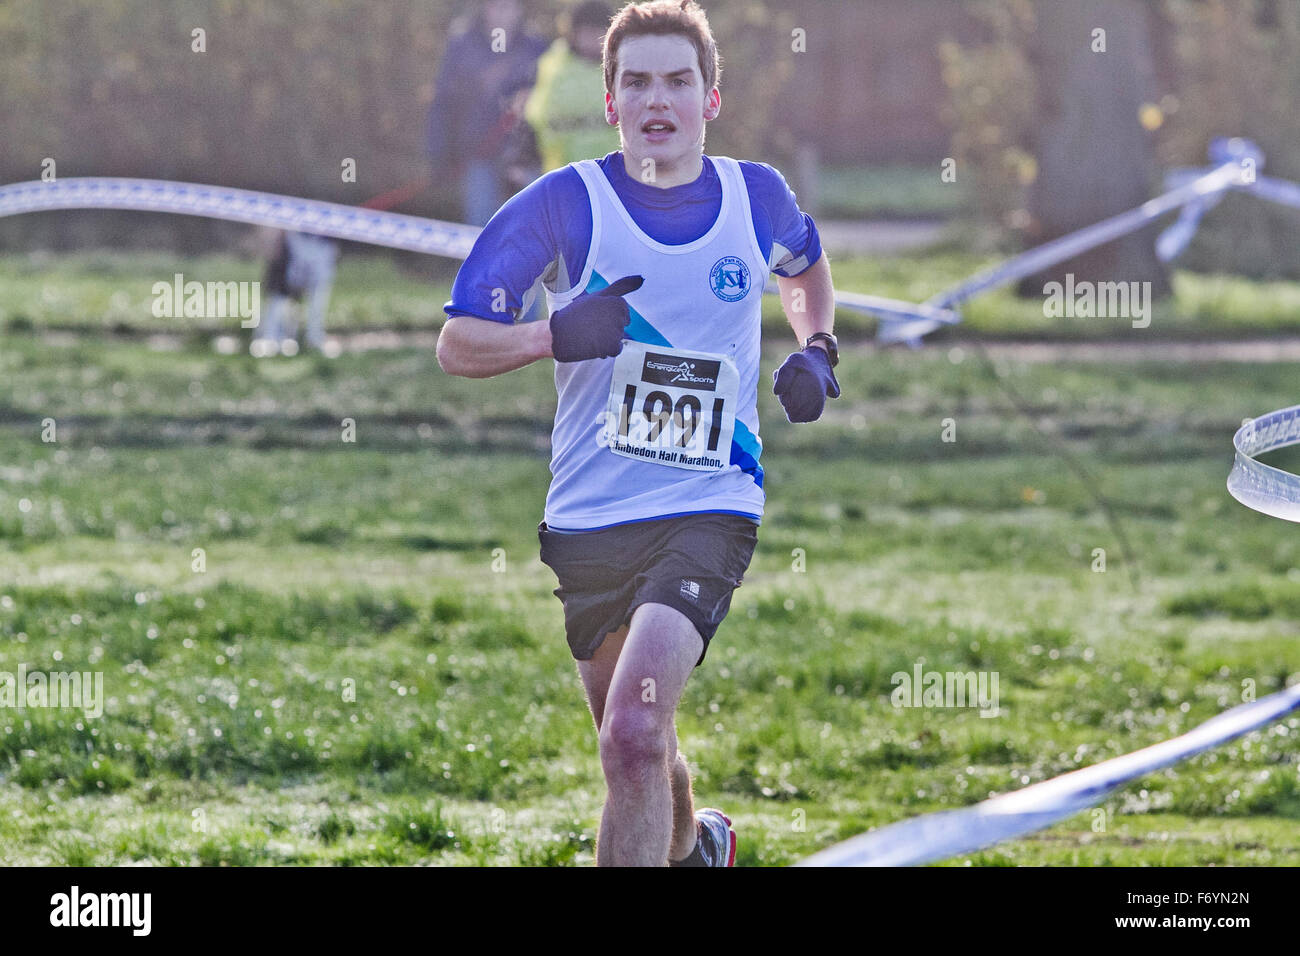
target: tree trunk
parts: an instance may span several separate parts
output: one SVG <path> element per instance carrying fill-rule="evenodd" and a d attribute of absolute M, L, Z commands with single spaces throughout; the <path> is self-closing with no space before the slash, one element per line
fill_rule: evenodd
<path fill-rule="evenodd" d="M 1146 3 L 1137 0 L 1041 0 L 1036 5 L 1038 27 L 1030 57 L 1037 82 L 1038 106 L 1035 151 L 1038 175 L 1029 194 L 1030 240 L 1037 245 L 1136 206 L 1151 198 L 1159 184 L 1150 135 L 1140 124 L 1139 111 L 1150 90 L 1152 28 Z M 1071 272 L 1077 281 L 1150 281 L 1153 297 L 1168 295 L 1170 288 L 1167 272 L 1153 249 L 1161 225 L 1153 224 L 1023 280 L 1017 289 L 1021 296 L 1042 296 L 1046 282 L 1061 281 Z M 1104 30 L 1105 52 L 1095 51 L 1098 29 Z"/>

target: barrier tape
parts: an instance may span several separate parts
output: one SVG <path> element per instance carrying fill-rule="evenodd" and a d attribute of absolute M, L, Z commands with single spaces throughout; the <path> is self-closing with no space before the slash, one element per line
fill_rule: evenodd
<path fill-rule="evenodd" d="M 1160 259 L 1168 263 L 1189 245 L 1204 213 L 1215 206 L 1228 190 L 1239 190 L 1276 203 L 1300 209 L 1300 184 L 1257 174 L 1264 164 L 1264 155 L 1253 142 L 1240 138 L 1218 138 L 1211 143 L 1209 153 L 1213 168 L 1173 170 L 1166 178 L 1166 192 L 1138 207 L 1059 238 L 988 269 L 927 300 L 923 305 L 952 312 L 963 302 L 985 291 L 1014 282 L 1134 231 L 1165 214 L 1180 209 L 1179 219 L 1160 234 L 1155 248 Z M 948 323 L 906 314 L 896 319 L 883 318 L 876 337 L 883 344 L 902 342 L 918 347 L 921 338 Z"/>
<path fill-rule="evenodd" d="M 874 295 L 849 292 L 836 289 L 834 295 L 834 302 L 837 307 L 872 315 L 886 321 L 921 321 L 952 325 L 960 322 L 959 314 L 951 310 Z M 769 279 L 764 291 L 768 294 L 779 294 L 779 287 L 775 280 Z"/>
<path fill-rule="evenodd" d="M 981 293 L 1014 282 L 1141 228 L 1163 215 L 1193 202 L 1200 202 L 1242 182 L 1242 169 L 1239 161 L 1233 160 L 1192 181 L 1134 208 L 1051 241 L 978 273 L 954 287 L 930 298 L 922 305 L 948 310 Z M 941 324 L 931 319 L 883 321 L 878 328 L 878 340 L 883 343 L 902 342 L 917 346 L 921 337 L 938 329 Z"/>
<path fill-rule="evenodd" d="M 801 861 L 798 866 L 900 866 L 917 865 L 972 851 L 1031 832 L 1095 806 L 1120 786 L 1271 723 L 1300 708 L 1300 684 L 1283 691 L 1230 709 L 1181 736 L 961 809 L 927 814 L 854 837 Z"/>
<path fill-rule="evenodd" d="M 1260 175 L 1246 190 L 1270 201 L 1300 209 L 1300 184 Z"/>
<path fill-rule="evenodd" d="M 466 258 L 480 230 L 472 226 L 316 200 L 302 199 L 233 188 L 146 179 L 104 178 L 67 178 L 49 182 L 32 181 L 0 186 L 0 216 L 51 210 L 96 208 L 170 213 L 222 219 L 460 259 Z"/>
<path fill-rule="evenodd" d="M 472 226 L 366 208 L 232 188 L 148 179 L 72 178 L 52 181 L 31 181 L 0 186 L 0 216 L 63 209 L 101 208 L 192 215 L 241 222 L 460 259 L 466 258 L 481 230 Z M 1227 189 L 1241 189 L 1273 202 L 1300 208 L 1300 185 L 1259 175 L 1245 176 L 1243 165 L 1248 159 L 1261 168 L 1265 160 L 1255 144 L 1243 139 L 1218 139 L 1211 144 L 1210 155 L 1219 165 L 1209 170 L 1176 170 L 1168 178 L 1169 191 L 1143 205 L 1037 247 L 974 276 L 920 304 L 872 295 L 835 291 L 835 306 L 877 316 L 880 343 L 904 342 L 916 348 L 924 335 L 962 321 L 957 306 L 980 293 L 1015 281 L 1133 231 L 1178 208 L 1181 216 L 1157 241 L 1157 251 L 1163 262 L 1172 259 L 1189 244 L 1204 212 L 1213 207 Z M 771 279 L 764 289 L 770 295 L 780 290 Z M 392 193 L 406 195 L 412 183 Z"/>
<path fill-rule="evenodd" d="M 961 809 L 926 814 L 849 839 L 802 861 L 799 866 L 900 866 L 921 864 L 972 851 L 1043 828 L 1093 806 L 1123 785 L 1271 723 L 1300 708 L 1300 684 L 1285 691 L 1234 708 L 1179 737 Z M 1191 240 L 1204 213 L 1214 207 L 1228 188 L 1242 189 L 1274 202 L 1300 208 L 1300 185 L 1253 174 L 1264 158 L 1249 140 L 1216 140 L 1211 147 L 1211 160 L 1222 164 L 1208 171 L 1179 170 L 1171 174 L 1168 193 L 1139 207 L 1033 250 L 986 271 L 929 300 L 925 304 L 947 309 L 982 291 L 1023 277 L 1139 227 L 1170 210 L 1181 207 L 1179 219 L 1159 236 L 1157 252 L 1164 262 L 1178 255 Z M 1300 522 L 1300 477 L 1256 461 L 1257 455 L 1300 443 L 1300 405 L 1247 421 L 1234 435 L 1235 463 L 1227 483 L 1229 492 L 1242 504 L 1274 517 Z M 881 323 L 879 338 L 917 345 L 921 336 L 939 327 L 933 321 L 912 318 Z"/>
<path fill-rule="evenodd" d="M 1178 221 L 1163 232 L 1157 242 L 1157 252 L 1162 261 L 1167 262 L 1177 257 L 1191 241 L 1195 234 L 1202 214 L 1215 206 L 1222 195 L 1215 195 L 1191 202 L 1185 206 Z M 1232 187 L 1271 202 L 1300 209 L 1300 185 L 1271 177 L 1258 176 L 1253 180 Z M 1204 170 L 1173 170 L 1166 178 L 1166 185 L 1171 188 L 1178 186 L 1204 173 Z"/>
<path fill-rule="evenodd" d="M 1227 482 L 1228 491 L 1240 503 L 1261 513 L 1300 523 L 1300 477 L 1255 460 L 1258 455 L 1300 443 L 1300 405 L 1272 412 L 1247 422 L 1234 434 L 1235 461 Z"/>
<path fill-rule="evenodd" d="M 459 259 L 466 259 L 481 230 L 477 227 L 360 207 L 231 188 L 159 180 L 111 178 L 66 178 L 49 182 L 32 181 L 0 186 L 0 217 L 30 212 L 91 208 L 183 214 L 240 222 Z M 959 315 L 949 310 L 877 296 L 837 291 L 834 298 L 837 306 L 884 317 L 899 317 L 945 324 L 960 322 Z M 415 182 L 370 201 L 372 206 L 393 204 L 393 197 L 409 200 Z M 764 291 L 773 295 L 780 290 L 771 280 Z"/>
<path fill-rule="evenodd" d="M 1148 201 L 1137 207 L 1046 243 L 976 275 L 954 287 L 931 298 L 927 303 L 940 307 L 948 307 L 962 302 L 984 291 L 1013 282 L 1134 231 L 1163 215 L 1193 201 L 1198 201 L 1241 182 L 1242 170 L 1237 161 L 1231 161 L 1187 184 Z"/>

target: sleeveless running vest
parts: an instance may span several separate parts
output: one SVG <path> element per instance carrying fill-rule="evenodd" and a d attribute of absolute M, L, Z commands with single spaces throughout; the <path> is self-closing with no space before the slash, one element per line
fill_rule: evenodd
<path fill-rule="evenodd" d="M 632 313 L 621 355 L 614 358 L 556 364 L 557 409 L 552 436 L 551 482 L 545 506 L 545 521 L 556 530 L 590 530 L 627 522 L 699 512 L 731 512 L 761 519 L 764 497 L 756 402 L 760 355 L 761 300 L 770 267 L 754 233 L 749 195 L 738 162 L 727 157 L 711 157 L 721 183 L 722 201 L 718 219 L 700 239 L 681 245 L 660 244 L 637 227 L 595 159 L 572 164 L 585 182 L 592 213 L 592 238 L 581 280 L 568 292 L 545 291 L 552 312 L 572 302 L 580 294 L 598 291 L 626 275 L 642 275 L 645 284 L 625 297 Z"/>

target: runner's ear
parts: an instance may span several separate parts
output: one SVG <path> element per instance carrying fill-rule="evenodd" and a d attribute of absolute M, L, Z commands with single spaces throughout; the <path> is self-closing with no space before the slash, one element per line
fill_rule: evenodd
<path fill-rule="evenodd" d="M 609 296 L 623 296 L 639 289 L 645 281 L 641 275 L 625 276 L 594 295 Z"/>

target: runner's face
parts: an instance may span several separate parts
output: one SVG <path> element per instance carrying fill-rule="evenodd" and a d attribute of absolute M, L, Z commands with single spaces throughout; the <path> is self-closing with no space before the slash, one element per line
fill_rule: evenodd
<path fill-rule="evenodd" d="M 613 96 L 606 94 L 607 116 L 619 125 L 623 151 L 631 169 L 645 170 L 647 158 L 653 160 L 657 178 L 698 165 L 703 151 L 705 122 L 718 116 L 720 95 L 717 89 L 705 90 L 696 52 L 690 41 L 679 35 L 632 36 L 620 44 Z"/>

